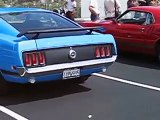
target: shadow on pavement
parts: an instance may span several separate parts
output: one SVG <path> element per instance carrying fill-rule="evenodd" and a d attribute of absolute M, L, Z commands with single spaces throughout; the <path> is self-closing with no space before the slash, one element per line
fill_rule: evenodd
<path fill-rule="evenodd" d="M 154 69 L 160 69 L 160 64 L 156 58 L 149 56 L 142 55 L 138 54 L 135 54 L 131 53 L 133 54 L 127 53 L 119 53 L 118 58 L 116 61 L 120 63 L 131 65 L 142 67 Z"/>
<path fill-rule="evenodd" d="M 1 96 L 0 99 L 0 105 L 4 106 L 13 105 L 24 103 L 32 101 L 42 100 L 46 99 L 55 98 L 71 94 L 82 92 L 86 92 L 92 90 L 81 85 L 72 83 L 70 82 L 64 81 L 66 82 L 58 82 L 60 81 L 56 82 L 41 83 L 30 85 L 32 84 L 18 86 L 14 92 L 7 94 L 9 95 Z"/>

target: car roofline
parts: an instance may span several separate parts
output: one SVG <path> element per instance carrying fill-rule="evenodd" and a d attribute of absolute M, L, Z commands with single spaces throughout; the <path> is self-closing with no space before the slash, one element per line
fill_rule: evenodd
<path fill-rule="evenodd" d="M 27 12 L 34 11 L 37 12 L 35 11 L 48 12 L 52 12 L 52 11 L 44 9 L 38 8 L 23 8 L 19 7 L 17 8 L 0 8 L 0 14 L 10 13 L 19 12 Z"/>

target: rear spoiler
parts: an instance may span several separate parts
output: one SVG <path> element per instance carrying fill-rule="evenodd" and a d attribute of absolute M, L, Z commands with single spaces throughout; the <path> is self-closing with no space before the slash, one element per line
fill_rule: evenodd
<path fill-rule="evenodd" d="M 105 28 L 100 26 L 101 27 L 91 27 L 77 28 L 72 28 L 58 29 L 54 29 L 40 30 L 33 30 L 21 32 L 16 36 L 19 37 L 20 37 L 26 34 L 38 34 L 35 36 L 39 36 L 40 33 L 50 33 L 55 32 L 53 33 L 58 32 L 67 32 L 76 31 L 80 31 L 89 30 L 89 34 L 93 33 L 92 32 L 92 31 L 96 31 L 103 32 L 105 31 Z"/>

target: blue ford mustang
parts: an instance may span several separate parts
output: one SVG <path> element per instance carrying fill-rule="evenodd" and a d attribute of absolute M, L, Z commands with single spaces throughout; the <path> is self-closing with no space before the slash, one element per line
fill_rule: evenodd
<path fill-rule="evenodd" d="M 115 61 L 117 56 L 117 52 L 115 42 L 113 36 L 108 34 L 106 35 L 95 32 L 102 28 L 95 28 L 91 27 L 85 28 L 82 27 L 76 23 L 58 14 L 51 11 L 42 9 L 34 8 L 0 8 L 0 72 L 1 76 L 0 81 L 0 92 L 7 92 L 11 83 L 19 83 L 23 84 L 27 83 L 44 82 L 48 81 L 69 79 L 75 80 L 76 83 L 83 82 L 93 73 L 103 72 Z"/>

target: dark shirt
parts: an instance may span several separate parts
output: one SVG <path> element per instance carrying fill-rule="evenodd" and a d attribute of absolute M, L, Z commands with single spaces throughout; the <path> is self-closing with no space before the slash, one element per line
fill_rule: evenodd
<path fill-rule="evenodd" d="M 146 0 L 146 4 L 147 6 L 150 5 L 151 0 Z"/>
<path fill-rule="evenodd" d="M 131 1 L 133 0 L 128 0 L 127 2 L 127 6 L 128 8 L 138 6 L 138 1 L 136 2 Z"/>

